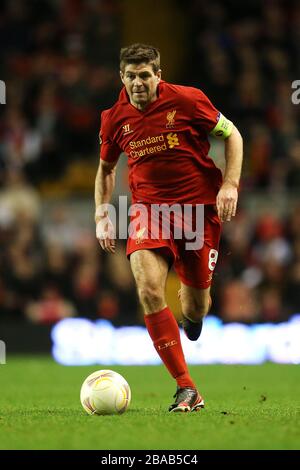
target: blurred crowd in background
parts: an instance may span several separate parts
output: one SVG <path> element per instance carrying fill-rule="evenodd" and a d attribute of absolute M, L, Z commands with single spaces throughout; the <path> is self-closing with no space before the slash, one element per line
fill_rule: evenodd
<path fill-rule="evenodd" d="M 121 2 L 114 0 L 42 0 L 12 0 L 6 2 L 0 17 L 1 78 L 7 87 L 6 105 L 0 105 L 0 321 L 31 321 L 37 323 L 51 323 L 68 316 L 85 316 L 92 319 L 107 318 L 117 325 L 143 323 L 128 260 L 125 255 L 125 244 L 120 242 L 116 255 L 108 256 L 102 253 L 94 236 L 92 191 L 99 153 L 98 136 L 101 110 L 111 106 L 117 97 L 120 89 L 118 59 L 121 42 Z M 260 322 L 285 320 L 300 310 L 300 206 L 297 202 L 300 180 L 300 107 L 291 103 L 291 82 L 300 78 L 300 5 L 295 1 L 255 1 L 250 2 L 190 0 L 184 3 L 184 14 L 188 25 L 189 45 L 177 82 L 202 88 L 218 108 L 238 126 L 244 138 L 245 160 L 239 211 L 234 221 L 224 226 L 219 258 L 214 278 L 212 313 L 227 321 Z M 83 225 L 69 208 L 67 200 L 58 199 L 50 206 L 45 205 L 53 182 L 56 195 L 63 194 L 66 184 L 65 175 L 79 165 L 76 177 L 88 191 L 88 201 L 85 206 L 90 213 L 89 223 Z M 256 194 L 271 202 L 263 214 L 249 203 Z M 178 283 L 171 272 L 168 294 L 176 303 Z M 271 203 L 274 194 L 286 201 L 279 211 Z M 87 184 L 85 170 L 88 166 L 93 170 Z M 126 180 L 126 170 L 122 168 L 122 179 Z M 180 315 L 178 302 L 173 308 Z M 78 192 L 67 196 L 79 198 Z"/>
<path fill-rule="evenodd" d="M 119 87 L 118 62 L 120 44 L 119 29 L 119 1 L 35 0 L 8 0 L 5 7 L 1 13 L 0 36 L 2 66 L 1 77 L 7 84 L 7 105 L 2 111 L 1 132 L 1 170 L 17 168 L 25 174 L 28 181 L 36 185 L 45 179 L 57 179 L 74 159 L 86 156 L 92 159 L 98 152 L 98 138 L 101 110 L 108 108 L 117 96 Z M 2 185 L 6 182 L 5 171 L 2 177 Z"/>
<path fill-rule="evenodd" d="M 191 0 L 189 11 L 191 28 L 189 36 L 191 52 L 188 56 L 189 61 L 188 72 L 185 77 L 185 81 L 202 87 L 215 104 L 238 125 L 246 142 L 243 181 L 243 189 L 266 189 L 274 191 L 298 189 L 300 184 L 300 107 L 291 103 L 292 82 L 300 77 L 300 4 L 296 1 L 281 1 L 271 0 L 244 2 Z"/>

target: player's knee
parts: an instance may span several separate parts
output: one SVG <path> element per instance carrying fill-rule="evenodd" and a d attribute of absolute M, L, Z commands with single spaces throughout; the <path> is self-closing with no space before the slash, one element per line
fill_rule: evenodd
<path fill-rule="evenodd" d="M 138 289 L 139 297 L 140 301 L 144 308 L 146 313 L 152 313 L 160 310 L 162 304 L 163 306 L 164 302 L 164 297 L 161 288 L 154 286 L 148 285 L 142 287 Z"/>
<path fill-rule="evenodd" d="M 184 315 L 196 321 L 200 321 L 201 319 L 205 317 L 208 312 L 209 308 L 209 302 L 201 301 L 197 301 L 195 300 L 183 305 L 182 309 Z"/>

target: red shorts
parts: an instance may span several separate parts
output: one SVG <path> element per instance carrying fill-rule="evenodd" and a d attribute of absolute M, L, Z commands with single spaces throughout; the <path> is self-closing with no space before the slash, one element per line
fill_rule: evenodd
<path fill-rule="evenodd" d="M 132 216 L 130 220 L 129 235 L 127 243 L 127 256 L 138 250 L 147 249 L 163 249 L 162 253 L 166 254 L 174 265 L 174 268 L 183 284 L 193 287 L 204 289 L 211 285 L 213 273 L 218 257 L 218 252 L 221 230 L 221 224 L 214 205 L 206 205 L 197 211 L 197 225 L 196 222 L 196 208 L 194 207 L 187 217 L 185 215 L 183 223 L 183 210 L 177 214 L 170 217 L 169 229 L 163 224 L 161 214 L 152 209 L 150 205 L 143 205 L 143 210 Z M 182 236 L 179 238 L 180 230 L 176 233 L 176 229 L 181 225 L 182 229 Z M 197 233 L 192 240 L 192 233 Z M 191 246 L 187 250 L 187 243 Z M 133 207 L 137 208 L 138 204 Z"/>

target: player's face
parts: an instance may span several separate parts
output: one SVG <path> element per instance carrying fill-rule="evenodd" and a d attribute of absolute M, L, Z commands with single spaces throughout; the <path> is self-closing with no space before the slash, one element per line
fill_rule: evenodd
<path fill-rule="evenodd" d="M 129 96 L 131 104 L 140 109 L 142 109 L 150 103 L 156 100 L 157 96 L 157 87 L 161 78 L 161 71 L 154 72 L 151 64 L 147 64 L 128 64 L 125 68 L 124 73 L 120 71 L 121 79 Z"/>

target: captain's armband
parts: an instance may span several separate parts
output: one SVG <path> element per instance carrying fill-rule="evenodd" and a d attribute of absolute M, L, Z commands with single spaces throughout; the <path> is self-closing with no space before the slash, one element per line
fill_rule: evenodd
<path fill-rule="evenodd" d="M 218 138 L 224 139 L 228 138 L 231 134 L 233 129 L 233 123 L 223 115 L 220 112 L 219 117 L 219 119 L 215 127 L 210 131 L 210 135 L 212 135 Z"/>

